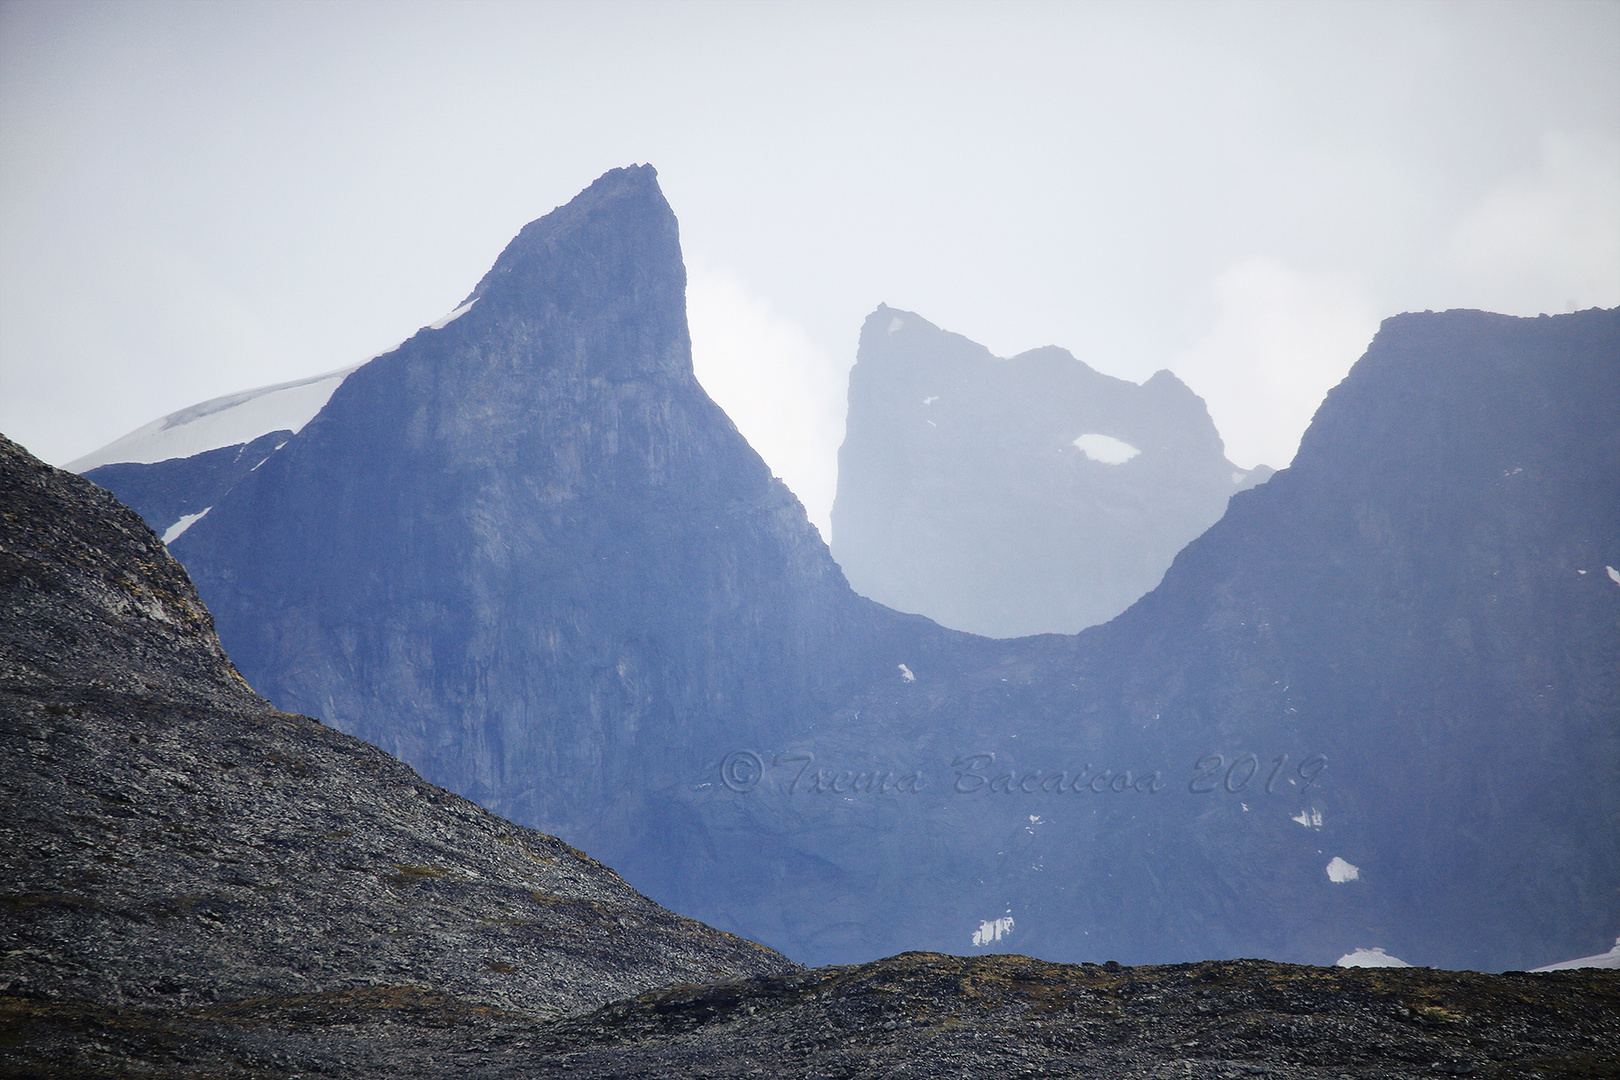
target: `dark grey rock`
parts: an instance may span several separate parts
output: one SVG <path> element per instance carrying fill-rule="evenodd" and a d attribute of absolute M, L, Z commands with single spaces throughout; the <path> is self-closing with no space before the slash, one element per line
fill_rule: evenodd
<path fill-rule="evenodd" d="M 915 314 L 881 305 L 865 322 L 849 384 L 849 409 L 832 518 L 832 552 L 857 592 L 897 609 L 923 614 L 946 626 L 994 637 L 1077 631 L 1113 618 L 1156 585 L 1179 550 L 1221 517 L 1231 495 L 1268 479 L 1272 469 L 1241 470 L 1225 459 L 1223 445 L 1201 399 L 1166 370 L 1141 385 L 1100 374 L 1061 348 L 1047 347 L 1002 360 L 965 337 L 942 330 Z"/>
<path fill-rule="evenodd" d="M 113 1008 L 0 998 L 1 1014 L 21 1032 L 12 1052 L 38 1075 L 442 1077 L 743 1078 L 767 1076 L 832 1078 L 1101 1077 L 1144 1080 L 1173 1077 L 1323 1080 L 1487 1076 L 1507 1078 L 1610 1076 L 1620 1067 L 1620 972 L 1593 970 L 1542 975 L 1301 967 L 1249 960 L 1119 969 L 1051 964 L 1015 956 L 966 958 L 912 953 L 868 964 L 650 992 L 587 1014 L 548 1023 L 423 992 L 357 992 L 168 1008 Z"/>
<path fill-rule="evenodd" d="M 556 839 L 513 824 L 427 782 L 404 764 L 311 718 L 280 713 L 250 691 L 220 649 L 210 618 L 181 568 L 142 520 L 91 483 L 43 464 L 0 438 L 0 946 L 0 986 L 14 1014 L 36 1006 L 169 1007 L 303 995 L 437 995 L 460 1009 L 499 1008 L 539 1017 L 579 1011 L 652 986 L 795 968 L 776 953 L 673 914 L 634 891 L 612 871 Z"/>

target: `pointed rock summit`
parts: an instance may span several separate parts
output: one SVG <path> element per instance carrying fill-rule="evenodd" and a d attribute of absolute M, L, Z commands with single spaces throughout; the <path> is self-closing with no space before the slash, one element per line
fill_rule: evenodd
<path fill-rule="evenodd" d="M 677 223 L 656 182 L 656 171 L 650 164 L 611 170 L 563 207 L 523 227 L 451 318 L 429 331 L 450 330 L 453 337 L 479 337 L 491 331 L 503 337 L 519 336 L 526 357 L 560 373 L 611 379 L 662 376 L 693 378 L 685 312 L 685 272 L 680 253 Z"/>

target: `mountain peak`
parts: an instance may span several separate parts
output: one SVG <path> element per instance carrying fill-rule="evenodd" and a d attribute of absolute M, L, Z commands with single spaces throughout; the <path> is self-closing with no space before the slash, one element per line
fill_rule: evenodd
<path fill-rule="evenodd" d="M 658 185 L 651 164 L 611 169 L 565 205 L 524 226 L 458 309 L 468 314 L 442 327 L 464 333 L 493 319 L 502 324 L 527 323 L 524 334 L 558 359 L 565 357 L 597 373 L 620 377 L 656 373 L 692 376 L 690 345 L 684 314 L 685 277 L 676 218 Z"/>
<path fill-rule="evenodd" d="M 832 518 L 834 553 L 854 588 L 873 599 L 961 630 L 997 637 L 1078 630 L 1113 618 L 1156 584 L 1181 546 L 1215 522 L 1247 475 L 1230 464 L 1202 400 L 1170 373 L 1162 372 L 1142 386 L 1101 373 L 1059 345 L 1038 346 L 1007 359 L 910 311 L 881 306 L 866 319 L 849 382 L 849 409 Z"/>

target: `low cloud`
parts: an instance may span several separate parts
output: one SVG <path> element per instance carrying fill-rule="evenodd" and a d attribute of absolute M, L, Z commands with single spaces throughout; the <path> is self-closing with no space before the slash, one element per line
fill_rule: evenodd
<path fill-rule="evenodd" d="M 824 538 L 830 536 L 830 513 L 836 488 L 836 459 L 844 428 L 847 364 L 841 366 L 813 345 L 805 328 L 775 311 L 769 302 L 752 294 L 729 272 L 699 265 L 689 266 L 687 300 L 695 372 L 700 382 L 778 477 L 797 495 Z"/>
<path fill-rule="evenodd" d="M 1503 179 L 1468 210 L 1455 226 L 1444 259 L 1446 268 L 1468 284 L 1473 306 L 1524 316 L 1620 304 L 1620 160 L 1620 140 L 1605 135 L 1552 132 L 1545 135 L 1537 168 Z"/>
<path fill-rule="evenodd" d="M 1233 462 L 1247 469 L 1262 463 L 1281 469 L 1291 461 L 1302 435 L 1327 391 L 1341 380 L 1372 339 L 1380 321 L 1375 303 L 1365 290 L 1343 275 L 1305 275 L 1272 258 L 1257 255 L 1229 266 L 1208 286 L 1218 312 L 1208 333 L 1191 348 L 1173 357 L 1168 367 L 1205 399 Z"/>

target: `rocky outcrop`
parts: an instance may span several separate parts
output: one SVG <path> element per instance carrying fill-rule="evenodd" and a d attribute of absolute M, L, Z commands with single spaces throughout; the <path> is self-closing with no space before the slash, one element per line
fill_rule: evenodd
<path fill-rule="evenodd" d="M 249 689 L 220 649 L 211 619 L 181 568 L 142 520 L 91 483 L 43 464 L 0 438 L 0 911 L 0 987 L 10 1023 L 60 1010 L 175 1009 L 253 1000 L 253 1008 L 296 1008 L 304 996 L 381 1003 L 425 994 L 452 1010 L 504 1009 L 535 1017 L 575 1012 L 654 986 L 795 968 L 776 953 L 667 912 L 630 888 L 617 874 L 562 842 L 500 819 L 425 780 L 388 754 L 304 716 L 281 714 Z"/>
<path fill-rule="evenodd" d="M 849 409 L 832 518 L 832 553 L 857 591 L 896 609 L 923 614 L 946 626 L 994 637 L 1074 632 L 1112 619 L 1157 584 L 1177 552 L 1221 517 L 1231 495 L 1268 479 L 1272 469 L 1242 470 L 1231 464 L 1202 400 L 1166 370 L 1140 385 L 1101 374 L 1058 347 L 1047 347 L 1002 360 L 963 336 L 943 331 L 916 314 L 881 306 L 866 320 L 849 382 Z"/>
<path fill-rule="evenodd" d="M 1425 970 L 1358 972 L 1247 960 L 1133 968 L 1116 964 L 1056 965 L 1017 956 L 961 957 L 912 953 L 856 967 L 830 968 L 721 986 L 663 990 L 555 1025 L 536 1045 L 553 1062 L 539 1075 L 601 1077 L 812 1075 L 868 1078 L 980 1076 L 1154 1078 L 1172 1076 L 1273 1076 L 1290 1078 L 1602 1075 L 1618 1066 L 1620 974 L 1591 972 L 1549 983 L 1546 975 L 1489 975 Z"/>

